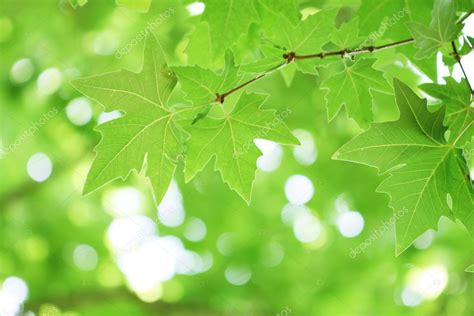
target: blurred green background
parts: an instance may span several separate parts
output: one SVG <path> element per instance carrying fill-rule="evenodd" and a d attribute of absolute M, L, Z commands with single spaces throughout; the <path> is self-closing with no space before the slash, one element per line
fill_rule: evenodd
<path fill-rule="evenodd" d="M 93 126 L 116 117 L 121 113 L 103 113 L 101 106 L 79 95 L 70 84 L 71 79 L 125 68 L 136 71 L 140 69 L 144 40 L 138 36 L 148 29 L 164 40 L 173 65 L 187 64 L 186 47 L 203 7 L 190 1 L 163 0 L 157 1 L 91 1 L 74 9 L 67 0 L 3 0 L 0 5 L 0 115 L 1 119 L 0 200 L 0 315 L 282 315 L 474 315 L 474 275 L 463 270 L 474 261 L 474 243 L 462 226 L 444 219 L 440 221 L 439 232 L 430 231 L 421 236 L 411 248 L 399 257 L 394 256 L 393 213 L 388 207 L 388 196 L 374 192 L 381 179 L 375 169 L 331 160 L 334 151 L 361 130 L 342 114 L 328 124 L 324 104 L 324 93 L 317 88 L 317 78 L 300 74 L 276 73 L 246 90 L 271 94 L 266 106 L 289 112 L 285 122 L 303 144 L 297 148 L 282 147 L 269 141 L 256 141 L 264 154 L 257 162 L 259 168 L 250 206 L 226 186 L 210 165 L 191 183 L 185 185 L 180 171 L 159 208 L 153 204 L 149 182 L 141 175 L 133 174 L 124 182 L 119 180 L 88 196 L 81 196 L 82 186 L 94 155 L 93 148 L 101 138 Z M 397 117 L 393 100 L 380 100 L 385 106 L 376 108 L 379 120 Z M 407 82 L 419 83 L 420 77 L 407 70 L 399 71 L 392 64 L 383 66 L 388 74 L 396 72 Z M 336 1 L 305 1 L 303 6 L 318 8 Z M 336 2 L 349 8 L 358 6 L 358 0 Z M 241 49 L 251 49 L 251 40 L 244 40 Z M 291 87 L 286 84 L 293 75 Z"/>

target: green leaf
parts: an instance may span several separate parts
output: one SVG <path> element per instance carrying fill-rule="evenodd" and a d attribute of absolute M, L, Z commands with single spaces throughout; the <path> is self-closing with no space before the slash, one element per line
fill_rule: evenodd
<path fill-rule="evenodd" d="M 69 0 L 71 6 L 75 9 L 78 7 L 81 7 L 85 5 L 88 1 L 89 0 Z"/>
<path fill-rule="evenodd" d="M 398 121 L 371 125 L 369 129 L 346 144 L 334 155 L 335 159 L 354 162 L 376 167 L 381 174 L 389 173 L 391 175 L 379 185 L 378 191 L 391 195 L 390 205 L 396 214 L 404 214 L 396 217 L 396 255 L 400 254 L 410 246 L 416 238 L 430 228 L 436 229 L 439 218 L 443 216 L 461 221 L 474 238 L 474 209 L 472 188 L 466 177 L 467 172 L 460 150 L 456 148 L 457 138 L 449 143 L 444 142 L 443 110 L 432 113 L 427 111 L 426 101 L 419 98 L 409 87 L 397 80 L 394 80 L 395 93 L 401 116 Z"/>
<path fill-rule="evenodd" d="M 464 270 L 467 272 L 474 273 L 474 264 L 471 265 Z"/>
<path fill-rule="evenodd" d="M 389 84 L 383 76 L 383 73 L 373 68 L 374 59 L 360 59 L 353 63 L 347 61 L 343 70 L 336 73 L 323 81 L 321 87 L 329 90 L 326 96 L 326 102 L 329 120 L 333 119 L 340 110 L 343 104 L 346 106 L 347 113 L 349 117 L 354 119 L 359 125 L 366 126 L 373 121 L 372 99 L 371 91 L 374 90 L 390 94 L 392 90 Z M 337 64 L 331 64 L 328 69 L 339 67 Z"/>
<path fill-rule="evenodd" d="M 194 178 L 207 164 L 215 156 L 215 169 L 220 171 L 224 181 L 244 199 L 249 203 L 256 170 L 256 159 L 261 155 L 254 143 L 255 138 L 260 138 L 270 140 L 284 144 L 298 144 L 297 140 L 290 132 L 280 117 L 276 116 L 274 110 L 260 110 L 261 105 L 265 102 L 267 96 L 259 94 L 250 94 L 244 93 L 237 102 L 232 112 L 222 119 L 216 119 L 209 117 L 193 126 L 191 139 L 188 144 L 185 168 L 185 177 L 187 182 Z"/>
<path fill-rule="evenodd" d="M 329 41 L 327 31 L 333 29 L 337 10 L 331 9 L 329 10 L 323 10 L 309 17 L 295 26 L 288 19 L 281 17 L 278 23 L 280 31 L 275 32 L 271 40 L 273 47 L 263 51 L 265 58 L 251 64 L 254 69 L 260 66 L 259 69 L 263 69 L 265 65 L 271 65 L 276 66 L 285 61 L 282 57 L 284 53 L 294 52 L 300 55 L 319 53 L 322 49 L 323 45 Z M 296 64 L 296 68 L 303 73 L 317 74 L 316 66 L 313 60 L 298 60 Z"/>
<path fill-rule="evenodd" d="M 433 54 L 442 49 L 445 48 L 446 44 L 456 39 L 456 37 L 462 29 L 462 25 L 456 23 L 457 18 L 456 14 L 457 6 L 457 1 L 451 0 L 436 0 L 434 5 L 431 22 L 429 26 L 426 26 L 418 22 L 408 22 L 407 25 L 415 40 L 415 46 L 419 49 L 415 57 L 420 59 L 432 56 Z"/>
<path fill-rule="evenodd" d="M 246 34 L 251 23 L 258 22 L 258 14 L 254 6 L 254 0 L 207 0 L 205 1 L 206 8 L 201 19 L 209 24 L 212 52 L 214 57 L 219 57 L 234 44 L 237 43 L 242 35 Z"/>
<path fill-rule="evenodd" d="M 287 51 L 279 47 L 264 45 L 260 47 L 261 54 L 263 54 L 263 58 L 247 64 L 241 65 L 240 69 L 244 72 L 249 73 L 262 73 L 270 69 L 277 68 L 287 63 L 282 57 Z"/>
<path fill-rule="evenodd" d="M 330 37 L 332 43 L 341 49 L 347 49 L 354 48 L 362 42 L 363 38 L 359 37 L 359 18 L 357 17 L 343 24 L 337 29 L 334 30 Z"/>
<path fill-rule="evenodd" d="M 432 83 L 420 85 L 420 88 L 430 95 L 442 101 L 444 105 L 446 105 L 445 125 L 448 126 L 449 134 L 449 139 L 458 139 L 456 145 L 460 148 L 474 136 L 474 107 L 471 105 L 472 101 L 472 97 L 465 79 L 458 83 L 451 77 L 445 78 L 446 84 L 444 85 L 440 85 Z"/>
<path fill-rule="evenodd" d="M 409 34 L 404 24 L 408 19 L 408 10 L 405 1 L 401 0 L 363 0 L 357 13 L 360 20 L 360 35 L 365 37 L 366 36 L 374 42 L 386 41 L 388 37 L 395 40 L 406 38 Z"/>
<path fill-rule="evenodd" d="M 283 16 L 287 19 L 293 24 L 297 24 L 299 21 L 299 17 L 298 6 L 295 0 L 286 0 L 282 1 L 268 0 L 258 0 L 258 6 L 259 10 L 260 18 L 263 24 L 272 25 L 278 21 L 279 17 Z M 274 31 L 278 31 L 276 28 Z"/>
<path fill-rule="evenodd" d="M 155 200 L 159 203 L 166 191 L 175 171 L 177 158 L 183 153 L 183 143 L 188 134 L 174 122 L 175 112 L 171 112 L 167 103 L 170 95 L 176 84 L 176 79 L 167 66 L 164 53 L 159 43 L 153 36 L 149 36 L 146 41 L 143 67 L 139 74 L 124 70 L 75 80 L 73 84 L 78 91 L 102 104 L 107 111 L 119 110 L 124 112 L 124 116 L 101 125 L 96 128 L 103 136 L 102 140 L 96 148 L 96 157 L 89 172 L 84 189 L 84 194 L 94 191 L 109 182 L 117 178 L 125 179 L 129 174 L 131 170 L 141 170 L 145 161 L 147 165 L 146 175 L 150 178 L 154 191 Z"/>
<path fill-rule="evenodd" d="M 234 65 L 234 60 L 231 52 L 227 50 L 226 57 L 226 63 L 225 67 L 221 72 L 217 73 L 210 70 L 202 68 L 198 66 L 178 67 L 173 68 L 178 78 L 182 88 L 186 93 L 186 98 L 195 104 L 210 104 L 216 102 L 216 94 L 222 94 L 235 87 L 240 81 L 242 77 L 238 74 L 239 70 L 239 67 Z"/>
<path fill-rule="evenodd" d="M 152 0 L 116 0 L 116 4 L 119 6 L 122 6 L 134 11 L 141 13 L 147 13 L 149 10 Z"/>

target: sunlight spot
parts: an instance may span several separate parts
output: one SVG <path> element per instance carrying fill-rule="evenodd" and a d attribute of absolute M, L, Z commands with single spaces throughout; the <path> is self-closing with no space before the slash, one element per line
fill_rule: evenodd
<path fill-rule="evenodd" d="M 45 95 L 50 95 L 56 92 L 60 88 L 62 81 L 62 75 L 60 71 L 56 68 L 48 68 L 42 72 L 39 76 L 37 80 L 37 88 L 40 94 Z"/>
<path fill-rule="evenodd" d="M 362 231 L 364 227 L 364 220 L 362 216 L 359 212 L 353 211 L 347 211 L 349 212 L 344 212 L 340 214 L 337 218 L 336 223 L 338 228 L 340 232 L 344 237 L 351 238 L 358 236 Z"/>
<path fill-rule="evenodd" d="M 311 133 L 305 130 L 301 129 L 293 130 L 293 134 L 297 137 L 301 144 L 298 146 L 294 146 L 293 153 L 296 160 L 299 163 L 307 166 L 312 164 L 316 161 L 317 157 L 317 149 L 315 144 L 314 139 Z"/>
<path fill-rule="evenodd" d="M 234 240 L 235 238 L 233 233 L 227 232 L 222 234 L 218 237 L 216 244 L 217 249 L 222 255 L 227 256 L 231 255 L 234 250 Z"/>
<path fill-rule="evenodd" d="M 3 283 L 0 289 L 0 315 L 18 315 L 21 309 L 21 306 L 28 296 L 28 287 L 25 281 L 20 278 L 13 276 L 6 278 Z"/>
<path fill-rule="evenodd" d="M 306 203 L 312 199 L 314 192 L 314 188 L 313 184 L 309 178 L 303 175 L 293 175 L 286 180 L 285 187 L 285 194 L 289 202 L 297 205 L 301 205 Z"/>
<path fill-rule="evenodd" d="M 417 249 L 427 249 L 432 243 L 436 235 L 435 231 L 431 229 L 424 233 L 415 240 L 414 245 Z"/>
<path fill-rule="evenodd" d="M 142 213 L 145 199 L 142 193 L 138 190 L 132 187 L 124 187 L 116 189 L 107 191 L 103 197 L 102 202 L 104 207 L 109 214 L 115 217 L 135 215 L 141 213 Z"/>
<path fill-rule="evenodd" d="M 98 260 L 98 255 L 95 249 L 91 246 L 84 244 L 76 246 L 73 252 L 73 260 L 75 265 L 80 269 L 84 271 L 90 271 L 96 268 Z"/>
<path fill-rule="evenodd" d="M 304 205 L 297 205 L 289 203 L 283 207 L 281 214 L 282 220 L 282 222 L 287 225 L 292 226 L 293 226 L 294 222 L 298 216 L 299 216 L 304 213 L 309 214 L 310 214 L 310 212 L 309 208 Z"/>
<path fill-rule="evenodd" d="M 73 124 L 80 126 L 87 124 L 91 120 L 92 116 L 92 110 L 90 101 L 84 97 L 80 97 L 74 99 L 69 102 L 65 110 L 68 118 Z"/>
<path fill-rule="evenodd" d="M 440 52 L 438 52 L 436 56 L 437 70 L 437 83 L 440 84 L 446 84 L 446 82 L 443 77 L 450 76 L 450 74 L 449 67 L 444 64 L 443 59 L 443 54 Z"/>
<path fill-rule="evenodd" d="M 204 222 L 200 219 L 198 218 L 190 218 L 184 229 L 183 235 L 190 241 L 197 242 L 203 240 L 206 235 L 206 226 Z"/>
<path fill-rule="evenodd" d="M 123 115 L 121 112 L 116 110 L 116 111 L 107 112 L 103 112 L 99 115 L 98 120 L 98 124 L 102 124 L 106 122 L 111 121 L 118 118 L 122 117 Z"/>
<path fill-rule="evenodd" d="M 402 301 L 405 306 L 414 307 L 418 305 L 422 302 L 422 297 L 418 294 L 413 291 L 408 287 L 404 287 L 402 291 L 401 297 Z"/>
<path fill-rule="evenodd" d="M 163 293 L 163 287 L 161 283 L 157 283 L 154 287 L 146 291 L 140 292 L 137 293 L 137 296 L 143 301 L 147 303 L 152 303 L 157 301 L 162 297 Z"/>
<path fill-rule="evenodd" d="M 161 223 L 162 224 L 169 227 L 176 227 L 182 224 L 184 220 L 185 216 L 185 211 L 183 206 L 183 202 L 182 195 L 177 184 L 175 180 L 172 180 L 168 189 L 158 208 L 158 217 Z"/>
<path fill-rule="evenodd" d="M 99 33 L 94 37 L 93 44 L 93 52 L 99 55 L 105 55 L 103 56 L 111 55 L 115 52 L 118 46 L 118 40 L 117 36 L 114 32 L 108 31 L 104 31 Z"/>
<path fill-rule="evenodd" d="M 267 172 L 271 172 L 276 170 L 280 165 L 283 151 L 280 145 L 272 141 L 265 140 L 261 139 L 256 139 L 255 143 L 260 150 L 262 151 L 263 155 L 257 158 L 257 167 L 262 171 Z"/>
<path fill-rule="evenodd" d="M 230 265 L 226 268 L 225 273 L 225 277 L 228 282 L 233 285 L 240 286 L 241 286 L 247 283 L 250 279 L 252 274 L 251 270 L 248 267 L 244 266 L 234 265 Z"/>
<path fill-rule="evenodd" d="M 162 238 L 158 237 L 154 237 L 146 241 L 136 249 L 129 252 L 124 253 L 117 258 L 118 266 L 125 273 L 129 285 L 134 291 L 138 293 L 150 291 L 159 283 L 171 279 L 176 273 L 177 258 L 180 252 L 184 250 L 180 241 L 175 237 L 167 236 Z"/>
<path fill-rule="evenodd" d="M 435 300 L 444 290 L 448 282 L 448 273 L 446 269 L 443 265 L 434 265 L 423 269 L 417 268 L 412 269 L 407 275 L 405 287 L 402 293 L 402 300 L 405 305 L 410 306 L 415 306 L 426 300 Z"/>
<path fill-rule="evenodd" d="M 321 233 L 321 229 L 322 229 L 320 221 L 316 217 L 309 213 L 301 213 L 296 219 L 293 226 L 293 230 L 296 238 L 301 242 L 305 243 L 309 243 L 314 241 L 318 239 Z"/>
<path fill-rule="evenodd" d="M 153 237 L 156 232 L 156 226 L 152 219 L 146 216 L 140 215 L 130 216 L 132 217 L 114 219 L 108 228 L 107 235 L 110 244 L 115 252 L 118 253 L 129 251 L 136 248 L 145 241 Z"/>
<path fill-rule="evenodd" d="M 341 195 L 336 198 L 335 203 L 336 210 L 341 213 L 350 211 L 350 210 L 349 206 L 347 202 L 342 195 Z"/>
<path fill-rule="evenodd" d="M 203 13 L 205 9 L 205 4 L 202 2 L 194 2 L 186 6 L 186 9 L 191 16 L 194 16 L 199 15 Z"/>
<path fill-rule="evenodd" d="M 34 70 L 33 64 L 29 58 L 24 58 L 15 62 L 12 67 L 10 71 L 10 78 L 12 82 L 19 83 L 23 83 L 27 81 L 32 77 Z"/>
<path fill-rule="evenodd" d="M 27 173 L 34 181 L 38 182 L 42 182 L 49 178 L 52 173 L 52 169 L 53 167 L 52 163 L 50 159 L 46 154 L 39 152 L 30 157 L 27 163 Z"/>

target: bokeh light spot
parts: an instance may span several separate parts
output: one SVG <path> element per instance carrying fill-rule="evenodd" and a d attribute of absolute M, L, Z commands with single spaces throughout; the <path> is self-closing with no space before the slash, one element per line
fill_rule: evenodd
<path fill-rule="evenodd" d="M 65 110 L 68 118 L 73 124 L 80 126 L 87 124 L 91 120 L 92 116 L 92 109 L 90 101 L 84 97 L 80 97 L 74 99 L 69 102 Z"/>
<path fill-rule="evenodd" d="M 12 82 L 17 83 L 23 83 L 27 81 L 32 77 L 34 70 L 33 64 L 32 64 L 31 60 L 27 58 L 23 58 L 15 62 L 12 67 L 10 71 L 10 78 Z"/>
<path fill-rule="evenodd" d="M 50 159 L 46 154 L 40 152 L 31 156 L 27 163 L 27 173 L 34 181 L 38 182 L 42 182 L 49 178 L 52 172 L 53 167 L 52 163 Z"/>
<path fill-rule="evenodd" d="M 306 203 L 312 199 L 314 192 L 314 188 L 313 184 L 309 178 L 303 175 L 293 175 L 286 180 L 285 187 L 285 194 L 289 202 L 297 205 L 301 205 Z"/>

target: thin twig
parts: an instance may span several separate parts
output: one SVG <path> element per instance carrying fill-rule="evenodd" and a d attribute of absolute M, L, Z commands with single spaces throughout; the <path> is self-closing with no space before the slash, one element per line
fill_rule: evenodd
<path fill-rule="evenodd" d="M 453 54 L 452 54 L 455 60 L 456 60 L 460 67 L 466 80 L 466 82 L 468 86 L 471 93 L 472 94 L 474 94 L 474 92 L 468 78 L 467 73 L 466 73 L 461 61 L 461 57 L 459 53 L 458 52 L 456 45 L 454 41 L 451 42 L 453 50 Z"/>
<path fill-rule="evenodd" d="M 322 52 L 317 54 L 305 55 L 298 55 L 294 52 L 290 52 L 283 55 L 283 58 L 287 61 L 283 63 L 266 71 L 236 87 L 222 94 L 216 93 L 216 102 L 223 103 L 226 97 L 253 83 L 278 70 L 284 67 L 288 64 L 300 60 L 318 58 L 322 59 L 328 57 L 340 56 L 342 57 L 353 56 L 366 53 L 371 53 L 373 52 L 396 47 L 413 43 L 414 39 L 410 38 L 405 40 L 379 46 L 371 46 L 354 49 L 347 49 L 335 51 L 327 52 Z"/>
<path fill-rule="evenodd" d="M 336 56 L 345 57 L 349 57 L 361 54 L 370 53 L 383 50 L 385 49 L 392 48 L 409 44 L 414 43 L 414 38 L 408 39 L 392 43 L 379 46 L 371 46 L 363 47 L 355 49 L 345 49 L 337 51 L 327 52 L 322 52 L 317 54 L 305 55 L 300 55 L 294 54 L 294 60 L 298 60 L 316 58 L 325 59 L 323 58 Z"/>
<path fill-rule="evenodd" d="M 282 68 L 286 65 L 286 62 L 280 64 L 265 71 L 254 78 L 246 82 L 245 82 L 238 86 L 222 94 L 216 93 L 216 102 L 223 103 L 226 97 L 235 92 L 245 87 L 254 82 L 259 80 L 268 75 Z"/>

